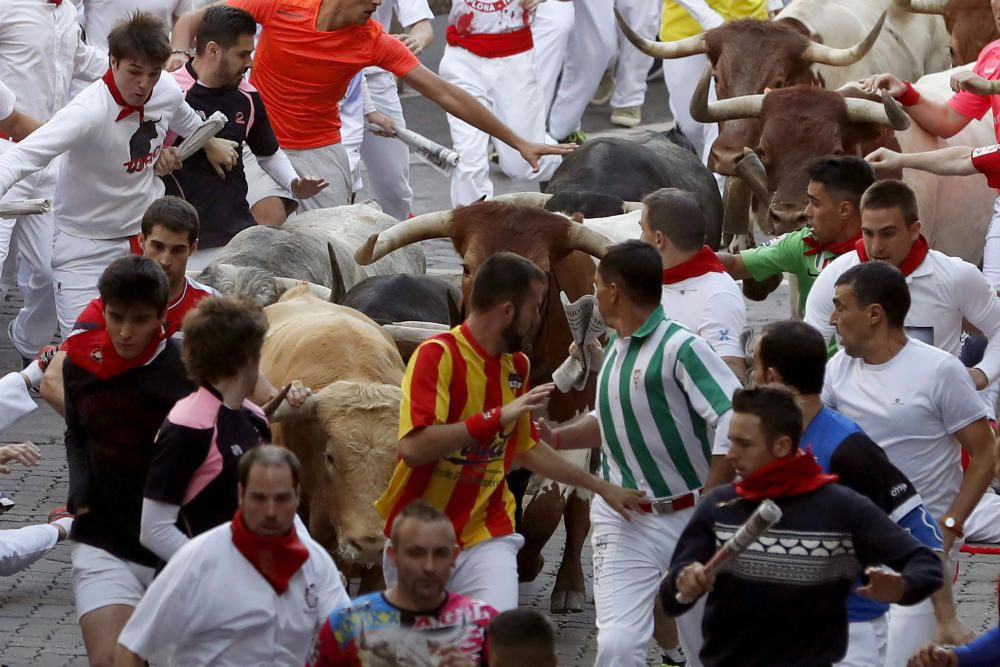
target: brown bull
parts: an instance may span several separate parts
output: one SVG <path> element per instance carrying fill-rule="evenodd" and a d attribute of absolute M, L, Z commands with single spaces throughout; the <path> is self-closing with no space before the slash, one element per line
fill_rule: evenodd
<path fill-rule="evenodd" d="M 897 6 L 915 13 L 936 14 L 943 16 L 950 36 L 950 47 L 953 63 L 957 65 L 967 64 L 976 60 L 983 47 L 1000 37 L 990 0 L 893 0 Z"/>
<path fill-rule="evenodd" d="M 472 276 L 486 259 L 501 251 L 513 252 L 529 259 L 547 273 L 549 281 L 540 330 L 530 345 L 531 381 L 535 385 L 550 381 L 552 373 L 566 357 L 571 336 L 560 302 L 559 291 L 565 291 L 571 300 L 593 293 L 595 265 L 592 257 L 601 257 L 609 242 L 605 237 L 563 216 L 534 207 L 489 200 L 444 212 L 421 215 L 371 237 L 355 256 L 359 264 L 367 264 L 395 250 L 420 241 L 435 238 L 451 238 L 455 249 L 463 260 L 462 290 L 466 304 L 471 294 Z M 566 546 L 552 596 L 553 611 L 581 611 L 585 601 L 583 573 L 580 563 L 582 547 L 589 529 L 587 502 L 574 495 L 567 499 L 554 490 L 539 495 L 525 510 L 519 529 L 527 541 L 519 554 L 519 569 L 523 579 L 532 580 L 541 566 L 541 549 L 554 531 L 565 509 L 566 521 Z M 559 423 L 589 409 L 593 402 L 595 388 L 593 378 L 584 391 L 554 395 L 548 409 L 548 417 Z M 515 481 L 511 486 L 516 496 L 518 491 Z"/>
<path fill-rule="evenodd" d="M 262 351 L 261 372 L 278 387 L 298 378 L 315 392 L 298 411 L 284 407 L 276 414 L 275 441 L 295 452 L 302 464 L 302 509 L 312 535 L 331 552 L 345 572 L 360 569 L 363 589 L 381 587 L 381 564 L 384 523 L 375 511 L 374 502 L 388 485 L 397 458 L 398 444 L 397 424 L 404 366 L 394 343 L 373 321 L 357 311 L 327 302 L 309 293 L 307 285 L 287 291 L 278 302 L 264 309 L 270 326 Z"/>

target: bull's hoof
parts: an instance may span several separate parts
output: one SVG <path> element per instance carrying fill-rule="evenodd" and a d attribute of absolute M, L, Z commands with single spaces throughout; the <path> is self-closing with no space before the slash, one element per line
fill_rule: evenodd
<path fill-rule="evenodd" d="M 519 580 L 520 584 L 534 581 L 541 572 L 544 566 L 545 561 L 543 556 L 539 552 L 535 558 L 531 558 L 530 555 L 525 555 L 523 548 L 517 558 L 517 565 Z"/>
<path fill-rule="evenodd" d="M 554 589 L 550 598 L 550 613 L 555 614 L 579 613 L 583 611 L 586 604 L 586 597 L 584 592 L 578 591 L 558 589 Z"/>

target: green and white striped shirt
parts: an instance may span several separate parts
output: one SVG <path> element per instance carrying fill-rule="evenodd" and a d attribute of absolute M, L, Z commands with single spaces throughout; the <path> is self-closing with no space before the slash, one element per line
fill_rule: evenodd
<path fill-rule="evenodd" d="M 728 427 L 732 409 L 731 398 L 740 385 L 734 374 L 707 342 L 665 315 L 660 306 L 635 333 L 625 338 L 612 337 L 598 379 L 597 407 L 594 412 L 602 432 L 602 471 L 604 480 L 628 488 L 645 490 L 652 498 L 667 498 L 701 488 L 708 475 L 712 454 L 724 454 L 729 448 Z"/>

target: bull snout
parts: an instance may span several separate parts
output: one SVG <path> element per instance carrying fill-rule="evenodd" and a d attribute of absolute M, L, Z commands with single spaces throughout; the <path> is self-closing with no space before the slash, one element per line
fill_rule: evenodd
<path fill-rule="evenodd" d="M 768 214 L 771 225 L 774 229 L 775 234 L 782 234 L 800 229 L 807 224 L 807 218 L 804 211 L 804 206 L 799 203 L 773 202 L 769 208 Z"/>
<path fill-rule="evenodd" d="M 345 543 L 354 563 L 369 565 L 376 564 L 381 564 L 382 554 L 385 542 L 384 536 L 380 534 L 374 534 L 348 539 Z"/>
<path fill-rule="evenodd" d="M 721 135 L 715 142 L 712 147 L 709 154 L 708 166 L 709 170 L 715 173 L 726 176 L 731 176 L 735 174 L 735 166 L 738 161 L 743 158 L 743 146 L 729 143 L 724 141 Z"/>

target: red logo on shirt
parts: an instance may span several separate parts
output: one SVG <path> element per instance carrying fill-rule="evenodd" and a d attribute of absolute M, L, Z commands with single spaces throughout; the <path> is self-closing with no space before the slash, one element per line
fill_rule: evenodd
<path fill-rule="evenodd" d="M 490 13 L 502 11 L 514 1 L 512 0 L 465 0 L 465 3 L 477 11 Z"/>

